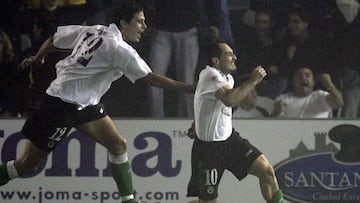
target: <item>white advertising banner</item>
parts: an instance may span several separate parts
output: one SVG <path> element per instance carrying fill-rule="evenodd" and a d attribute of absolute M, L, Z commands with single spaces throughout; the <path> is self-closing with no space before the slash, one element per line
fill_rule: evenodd
<path fill-rule="evenodd" d="M 286 198 L 286 202 L 346 202 L 360 202 L 360 132 L 360 120 L 233 120 L 234 127 L 240 134 L 260 149 L 274 166 L 282 189 Z M 0 188 L 0 203 L 19 203 L 23 202 L 46 203 L 64 202 L 69 203 L 110 203 L 121 202 L 114 182 L 107 168 L 107 152 L 103 147 L 93 142 L 77 131 L 73 130 L 40 167 L 38 171 L 30 177 L 19 178 L 12 181 Z M 136 198 L 146 203 L 187 203 L 195 198 L 186 198 L 187 183 L 190 177 L 190 161 L 192 141 L 186 136 L 186 132 L 191 124 L 191 120 L 120 120 L 114 121 L 128 141 L 128 153 L 132 166 Z M 230 203 L 258 203 L 265 202 L 261 194 L 257 178 L 249 176 L 239 183 L 232 174 L 226 172 L 220 184 L 219 197 L 219 202 Z M 25 120 L 0 120 L 0 155 L 2 163 L 20 156 L 24 146 L 25 140 L 20 131 Z"/>

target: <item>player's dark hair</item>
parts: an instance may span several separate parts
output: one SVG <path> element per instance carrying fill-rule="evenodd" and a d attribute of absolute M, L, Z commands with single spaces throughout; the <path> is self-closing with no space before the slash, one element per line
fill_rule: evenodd
<path fill-rule="evenodd" d="M 112 10 L 111 21 L 114 22 L 120 29 L 120 20 L 124 20 L 129 23 L 135 14 L 144 10 L 143 6 L 137 1 L 135 0 L 122 0 L 119 6 L 115 8 Z"/>
<path fill-rule="evenodd" d="M 212 59 L 213 57 L 217 57 L 220 58 L 222 51 L 219 45 L 219 44 L 223 42 L 215 41 L 210 43 L 209 43 L 206 48 L 206 53 L 208 60 L 208 64 L 211 65 L 212 65 Z"/>

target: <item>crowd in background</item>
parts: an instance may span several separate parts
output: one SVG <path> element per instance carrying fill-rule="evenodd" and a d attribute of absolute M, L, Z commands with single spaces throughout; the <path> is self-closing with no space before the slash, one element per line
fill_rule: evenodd
<path fill-rule="evenodd" d="M 320 1 L 302 0 L 177 0 L 176 2 L 168 0 L 141 0 L 145 7 L 148 29 L 144 34 L 142 42 L 134 46 L 147 61 L 155 72 L 160 72 L 181 81 L 191 83 L 196 82 L 197 75 L 207 62 L 205 50 L 207 42 L 218 40 L 228 43 L 234 50 L 237 57 L 237 72 L 232 74 L 239 84 L 258 65 L 264 66 L 268 74 L 264 80 L 249 97 L 249 102 L 256 103 L 257 97 L 264 101 L 276 101 L 280 95 L 293 91 L 294 85 L 294 71 L 300 68 L 310 68 L 314 76 L 314 90 L 330 91 L 321 78 L 326 73 L 326 81 L 330 81 L 330 86 L 340 90 L 343 98 L 341 107 L 332 109 L 332 117 L 347 118 L 360 118 L 360 3 L 356 0 L 324 0 Z M 1 6 L 0 31 L 0 112 L 2 116 L 23 117 L 39 106 L 41 96 L 55 75 L 55 62 L 70 53 L 62 51 L 55 51 L 48 56 L 45 63 L 39 67 L 31 67 L 26 70 L 18 70 L 17 66 L 25 56 L 32 54 L 38 49 L 44 40 L 56 31 L 58 25 L 78 24 L 89 25 L 101 24 L 108 25 L 111 10 L 124 0 L 33 0 L 13 1 L 9 0 Z M 172 91 L 159 92 L 156 88 L 143 92 L 143 83 L 132 84 L 124 78 L 117 81 L 105 96 L 103 101 L 110 115 L 122 117 L 192 117 L 191 95 L 179 95 Z M 265 106 L 260 107 L 260 113 L 256 112 L 249 117 L 257 117 L 261 115 L 271 116 L 275 106 Z M 246 110 L 236 113 L 238 118 L 246 117 Z M 117 97 L 125 97 L 129 99 L 120 101 Z M 245 103 L 241 106 L 250 106 Z"/>

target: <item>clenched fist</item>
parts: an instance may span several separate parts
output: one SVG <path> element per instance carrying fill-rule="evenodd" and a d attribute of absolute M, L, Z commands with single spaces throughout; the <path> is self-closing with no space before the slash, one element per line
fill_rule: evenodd
<path fill-rule="evenodd" d="M 257 84 L 260 83 L 267 74 L 264 68 L 260 66 L 257 66 L 252 72 L 251 77 L 252 75 L 252 80 L 256 81 Z"/>

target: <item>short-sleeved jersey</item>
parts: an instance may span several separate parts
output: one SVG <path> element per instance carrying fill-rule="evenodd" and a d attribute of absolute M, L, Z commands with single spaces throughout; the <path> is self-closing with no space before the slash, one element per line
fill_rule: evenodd
<path fill-rule="evenodd" d="M 196 133 L 199 139 L 205 141 L 222 141 L 227 139 L 231 135 L 232 131 L 232 108 L 227 106 L 219 99 L 214 94 L 221 88 L 227 85 L 229 85 L 232 89 L 234 85 L 234 79 L 230 74 L 226 75 L 223 74 L 218 70 L 212 67 L 208 66 L 200 72 L 199 79 L 196 90 L 194 98 L 194 111 L 195 125 Z"/>
<path fill-rule="evenodd" d="M 95 105 L 99 103 L 101 98 L 110 87 L 112 82 L 118 79 L 123 75 L 133 82 L 140 78 L 144 77 L 151 72 L 151 69 L 132 47 L 123 40 L 121 33 L 115 24 L 111 24 L 108 26 L 97 25 L 91 26 L 79 26 L 75 25 L 58 27 L 57 31 L 54 35 L 54 46 L 58 48 L 72 50 L 71 54 L 56 64 L 56 69 L 57 77 L 50 85 L 46 91 L 49 95 L 61 98 L 63 101 L 79 105 L 79 107 L 83 108 L 90 105 Z"/>
<path fill-rule="evenodd" d="M 326 101 L 326 96 L 330 94 L 326 91 L 321 90 L 317 90 L 312 92 L 311 94 L 306 97 L 300 98 L 295 96 L 292 92 L 284 94 L 279 95 L 276 99 L 276 101 L 282 101 L 286 103 L 284 110 L 284 117 L 289 118 L 327 118 L 331 117 L 332 108 L 328 105 Z"/>

